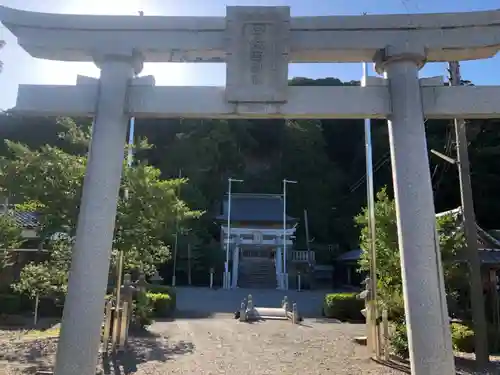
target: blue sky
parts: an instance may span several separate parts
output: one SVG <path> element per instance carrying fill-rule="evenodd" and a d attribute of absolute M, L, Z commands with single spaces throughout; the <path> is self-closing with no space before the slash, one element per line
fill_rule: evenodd
<path fill-rule="evenodd" d="M 62 13 L 105 14 L 137 14 L 137 10 L 142 10 L 148 15 L 191 16 L 225 16 L 225 5 L 287 5 L 291 7 L 292 16 L 345 15 L 397 13 L 457 12 L 495 9 L 499 7 L 498 0 L 260 0 L 181 0 L 6 0 L 2 0 L 3 5 L 27 10 Z M 98 71 L 92 64 L 53 62 L 34 59 L 17 46 L 15 38 L 3 26 L 0 30 L 0 39 L 7 40 L 7 45 L 0 53 L 0 58 L 4 63 L 4 70 L 0 77 L 0 108 L 4 109 L 12 107 L 15 103 L 18 84 L 74 84 L 78 73 L 97 77 Z M 225 85 L 225 69 L 223 64 L 148 64 L 142 74 L 154 74 L 158 85 Z M 301 76 L 313 78 L 335 77 L 345 80 L 359 79 L 361 72 L 360 64 L 291 64 L 290 69 L 290 77 Z M 462 63 L 462 77 L 477 84 L 490 85 L 500 85 L 500 55 L 492 59 Z M 445 64 L 428 64 L 422 71 L 421 76 L 446 75 Z"/>

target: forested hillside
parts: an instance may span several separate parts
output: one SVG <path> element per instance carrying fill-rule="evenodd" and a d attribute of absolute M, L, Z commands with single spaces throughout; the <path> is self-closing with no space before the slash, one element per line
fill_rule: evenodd
<path fill-rule="evenodd" d="M 308 209 L 311 235 L 318 244 L 338 243 L 342 249 L 357 245 L 358 232 L 353 223 L 353 218 L 366 203 L 366 197 L 363 120 L 292 121 L 276 120 L 239 120 L 235 121 L 138 119 L 136 123 L 136 136 L 147 138 L 154 147 L 137 155 L 141 159 L 145 160 L 161 169 L 164 177 L 177 177 L 180 169 L 189 182 L 183 189 L 182 196 L 195 209 L 210 210 L 226 191 L 228 177 L 243 178 L 245 183 L 234 187 L 237 192 L 281 193 L 281 182 L 284 177 L 299 181 L 298 185 L 290 186 L 289 195 L 290 214 L 301 218 L 304 207 Z M 487 229 L 500 228 L 500 162 L 500 120 L 479 120 L 470 122 L 468 137 L 477 220 Z M 1 138 L 24 142 L 31 146 L 61 143 L 58 134 L 62 130 L 54 118 L 28 118 L 5 113 L 0 116 Z M 437 212 L 460 205 L 459 188 L 456 168 L 431 155 L 431 167 Z M 373 138 L 376 190 L 387 184 L 392 191 L 387 125 L 385 121 L 373 121 Z M 454 132 L 450 122 L 433 120 L 426 123 L 428 146 L 454 157 Z M 334 78 L 315 80 L 297 78 L 290 83 L 296 85 L 357 85 L 358 81 L 344 83 Z M 210 231 L 214 230 L 213 220 L 206 214 L 202 224 Z M 304 231 L 302 224 L 297 233 L 299 245 L 303 244 Z M 6 148 L 1 145 L 0 155 L 6 155 Z M 88 124 L 89 120 L 77 120 L 78 124 Z"/>

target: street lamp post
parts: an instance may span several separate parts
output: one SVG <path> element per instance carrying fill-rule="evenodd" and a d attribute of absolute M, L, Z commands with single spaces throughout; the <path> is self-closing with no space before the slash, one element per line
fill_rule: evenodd
<path fill-rule="evenodd" d="M 286 187 L 288 183 L 296 184 L 298 182 L 296 181 L 284 179 L 283 182 L 283 273 L 282 277 L 285 278 L 280 282 L 282 283 L 281 287 L 286 290 L 288 290 L 288 284 L 287 261 L 287 249 L 286 245 L 287 241 L 286 236 L 287 225 L 286 204 L 287 206 L 286 199 L 286 194 L 287 190 Z"/>
<path fill-rule="evenodd" d="M 230 234 L 231 226 L 231 205 L 232 183 L 235 182 L 241 183 L 244 181 L 239 179 L 228 178 L 228 203 L 227 226 L 227 233 L 226 254 L 225 269 L 224 273 L 223 282 L 225 290 L 230 288 L 229 264 L 229 256 L 231 233 Z"/>
<path fill-rule="evenodd" d="M 119 309 L 121 302 L 121 287 L 123 275 L 124 259 L 124 255 L 123 251 L 119 251 L 118 256 L 117 268 L 116 293 L 116 305 Z M 129 127 L 128 151 L 127 158 L 127 167 L 131 169 L 134 155 L 133 152 L 134 141 L 135 123 L 135 118 L 131 117 Z M 124 199 L 128 201 L 129 195 L 129 191 L 127 187 L 124 191 Z"/>
<path fill-rule="evenodd" d="M 366 172 L 367 203 L 368 211 L 369 237 L 369 258 L 370 262 L 369 271 L 369 275 L 370 285 L 368 285 L 370 292 L 370 297 L 367 303 L 367 309 L 370 310 L 368 322 L 368 347 L 371 352 L 370 354 L 374 354 L 376 359 L 380 357 L 380 351 L 378 339 L 377 324 L 377 319 L 378 315 L 377 308 L 377 287 L 376 256 L 376 239 L 375 206 L 375 197 L 372 154 L 371 119 L 364 119 L 365 146 Z M 367 87 L 368 71 L 367 63 L 362 63 L 362 69 L 363 73 L 362 84 L 363 87 Z"/>

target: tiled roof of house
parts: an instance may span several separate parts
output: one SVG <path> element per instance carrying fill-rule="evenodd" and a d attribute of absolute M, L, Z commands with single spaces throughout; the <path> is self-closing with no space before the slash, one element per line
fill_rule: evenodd
<path fill-rule="evenodd" d="M 496 250 L 500 251 L 500 241 L 476 224 L 477 233 L 478 241 L 478 245 L 479 249 L 483 249 Z M 457 223 L 457 228 L 462 228 L 463 224 L 462 211 L 461 207 L 459 207 L 454 209 L 436 214 L 436 217 L 441 217 L 447 215 L 452 215 L 456 219 Z"/>
<path fill-rule="evenodd" d="M 276 194 L 238 194 L 236 193 L 231 195 L 231 221 L 258 222 L 274 222 L 281 223 L 283 220 L 283 199 L 282 195 Z M 216 217 L 217 220 L 226 221 L 228 218 L 228 197 L 226 196 L 222 203 L 222 209 Z M 287 222 L 296 222 L 295 218 L 287 216 Z"/>
<path fill-rule="evenodd" d="M 13 216 L 17 224 L 24 229 L 35 229 L 38 227 L 39 223 L 37 218 L 37 214 L 34 212 L 16 210 L 13 205 L 9 205 L 7 208 L 8 213 Z M 5 212 L 5 205 L 0 205 L 0 212 Z"/>
<path fill-rule="evenodd" d="M 476 224 L 478 240 L 478 249 L 481 263 L 486 264 L 500 264 L 500 241 Z M 436 218 L 448 215 L 452 215 L 457 221 L 457 229 L 459 229 L 463 226 L 462 211 L 461 207 L 459 207 L 454 209 L 436 214 Z M 342 254 L 336 259 L 339 261 L 353 261 L 358 260 L 361 256 L 363 250 L 357 249 L 356 250 L 352 250 Z"/>

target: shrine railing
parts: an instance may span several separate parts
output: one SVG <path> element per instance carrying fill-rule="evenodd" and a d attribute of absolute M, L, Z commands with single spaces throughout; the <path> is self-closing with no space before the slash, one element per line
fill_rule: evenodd
<path fill-rule="evenodd" d="M 314 251 L 301 251 L 297 250 L 291 252 L 291 261 L 294 262 L 309 262 L 307 261 L 315 262 L 315 255 Z"/>

